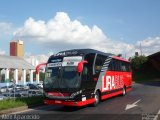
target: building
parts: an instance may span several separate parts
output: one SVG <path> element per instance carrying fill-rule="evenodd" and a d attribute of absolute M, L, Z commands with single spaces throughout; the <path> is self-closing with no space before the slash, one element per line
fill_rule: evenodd
<path fill-rule="evenodd" d="M 5 83 L 8 79 L 10 81 L 14 80 L 17 85 L 20 82 L 24 84 L 25 85 L 27 81 L 26 81 L 28 76 L 28 82 L 32 83 L 34 82 L 33 79 L 33 72 L 35 71 L 35 67 L 31 65 L 31 64 L 27 62 L 22 58 L 14 56 L 12 56 L 0 55 L 0 82 L 5 81 Z M 36 83 L 40 83 L 39 82 L 39 76 L 35 76 L 38 77 L 37 79 L 36 77 Z M 19 78 L 19 72 L 22 71 L 22 74 Z M 10 73 L 13 73 L 13 75 L 11 79 Z M 2 70 L 4 73 L 5 74 L 2 74 Z M 2 76 L 3 75 L 4 75 L 4 77 Z"/>
<path fill-rule="evenodd" d="M 19 40 L 17 41 L 11 41 L 10 44 L 10 56 L 13 56 L 24 57 L 24 46 L 23 41 Z"/>
<path fill-rule="evenodd" d="M 148 61 L 155 69 L 160 71 L 160 52 L 156 52 L 158 53 L 155 53 L 151 55 L 148 56 Z"/>

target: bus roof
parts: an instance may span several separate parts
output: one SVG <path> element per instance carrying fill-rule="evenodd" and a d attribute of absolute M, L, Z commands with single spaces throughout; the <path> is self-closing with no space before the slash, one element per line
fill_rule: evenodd
<path fill-rule="evenodd" d="M 116 56 L 112 56 L 112 58 L 122 61 L 126 62 L 130 62 L 129 61 L 123 58 Z"/>
<path fill-rule="evenodd" d="M 65 56 L 69 55 L 67 56 L 72 55 L 70 56 L 77 55 L 85 55 L 91 53 L 95 53 L 100 54 L 106 56 L 110 56 L 114 55 L 110 53 L 105 53 L 97 50 L 91 49 L 74 49 L 70 50 L 62 51 L 58 53 L 55 55 L 52 56 Z"/>
<path fill-rule="evenodd" d="M 109 56 L 115 59 L 127 62 L 129 62 L 129 61 L 120 57 L 116 56 L 113 54 L 109 53 L 105 53 L 97 50 L 91 49 L 70 49 L 72 50 L 61 51 L 56 54 L 57 55 L 52 55 L 51 58 L 57 56 L 72 56 L 76 55 L 74 56 L 79 55 L 85 55 L 91 53 L 95 53 L 100 54 L 105 56 Z"/>

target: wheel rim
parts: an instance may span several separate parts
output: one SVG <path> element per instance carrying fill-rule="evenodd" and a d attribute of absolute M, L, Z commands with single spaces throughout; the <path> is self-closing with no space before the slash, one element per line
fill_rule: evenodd
<path fill-rule="evenodd" d="M 126 93 L 125 88 L 123 88 L 123 95 L 127 94 Z"/>
<path fill-rule="evenodd" d="M 95 103 L 97 104 L 99 102 L 99 98 L 97 97 L 99 97 L 96 93 L 95 95 Z"/>

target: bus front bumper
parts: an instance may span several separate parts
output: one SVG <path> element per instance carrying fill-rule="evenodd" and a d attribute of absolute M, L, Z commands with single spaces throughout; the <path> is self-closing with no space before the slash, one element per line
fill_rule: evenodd
<path fill-rule="evenodd" d="M 71 106 L 83 106 L 94 103 L 96 101 L 94 100 L 96 99 L 92 98 L 84 101 L 69 101 L 55 100 L 44 100 L 44 103 L 50 105 L 58 105 Z"/>

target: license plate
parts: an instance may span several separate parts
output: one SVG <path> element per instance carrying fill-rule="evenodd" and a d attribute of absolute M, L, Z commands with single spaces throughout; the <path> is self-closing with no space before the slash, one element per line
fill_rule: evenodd
<path fill-rule="evenodd" d="M 55 103 L 62 103 L 62 101 L 57 101 L 56 99 Z"/>

